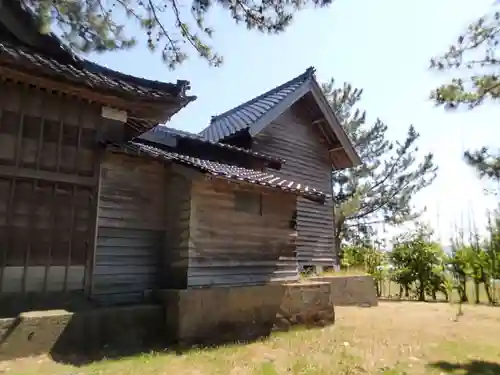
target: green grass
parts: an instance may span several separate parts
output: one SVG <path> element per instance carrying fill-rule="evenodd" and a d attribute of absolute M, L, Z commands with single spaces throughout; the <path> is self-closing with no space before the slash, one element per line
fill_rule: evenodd
<path fill-rule="evenodd" d="M 346 270 L 332 271 L 326 271 L 320 274 L 321 275 L 303 273 L 302 275 L 301 273 L 301 279 L 300 281 L 304 282 L 308 281 L 312 277 L 319 277 L 323 276 L 328 277 L 336 277 L 357 276 L 363 276 L 368 275 L 364 270 L 360 269 L 353 268 L 353 269 Z"/>
<path fill-rule="evenodd" d="M 500 374 L 500 308 L 481 306 L 465 306 L 463 316 L 456 322 L 457 305 L 410 302 L 382 302 L 379 307 L 373 308 L 346 307 L 337 309 L 337 321 L 335 325 L 321 329 L 295 331 L 274 335 L 268 339 L 250 344 L 225 346 L 215 349 L 196 349 L 181 355 L 170 353 L 150 353 L 117 360 L 105 360 L 80 367 L 59 364 L 46 357 L 27 358 L 15 361 L 0 363 L 0 374 L 22 375 L 88 375 L 92 374 L 109 375 L 137 374 L 146 375 L 217 375 L 221 374 L 238 375 L 342 375 L 363 374 L 386 375 L 423 375 L 462 374 L 473 375 Z"/>
<path fill-rule="evenodd" d="M 354 269 L 348 269 L 336 271 L 328 271 L 323 273 L 322 275 L 325 276 L 336 276 L 340 277 L 349 276 L 353 276 L 368 275 L 364 270 L 358 269 L 352 268 Z"/>

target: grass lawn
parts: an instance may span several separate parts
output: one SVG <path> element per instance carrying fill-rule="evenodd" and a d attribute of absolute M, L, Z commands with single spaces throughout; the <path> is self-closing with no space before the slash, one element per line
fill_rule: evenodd
<path fill-rule="evenodd" d="M 106 375 L 137 374 L 194 375 L 274 375 L 279 374 L 324 375 L 371 374 L 400 375 L 435 374 L 500 375 L 500 309 L 484 306 L 464 306 L 464 315 L 455 321 L 457 306 L 444 303 L 382 302 L 379 307 L 371 308 L 346 307 L 337 309 L 337 321 L 334 326 L 307 331 L 301 330 L 273 335 L 270 339 L 246 345 L 233 345 L 210 350 L 193 350 L 185 354 L 163 353 L 144 354 L 139 356 L 110 361 L 105 360 L 82 367 L 75 367 L 56 363 L 46 356 L 0 363 L 0 374 L 51 375 L 101 374 Z"/>

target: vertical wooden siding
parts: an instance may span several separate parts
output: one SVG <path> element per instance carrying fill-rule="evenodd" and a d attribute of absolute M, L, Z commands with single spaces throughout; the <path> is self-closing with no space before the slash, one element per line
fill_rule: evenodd
<path fill-rule="evenodd" d="M 289 110 L 281 116 L 255 137 L 253 149 L 271 155 L 286 159 L 286 162 L 278 174 L 295 181 L 299 181 L 312 187 L 328 193 L 332 190 L 331 176 L 332 166 L 329 159 L 327 147 L 320 143 L 320 135 L 318 129 L 295 116 L 293 111 Z M 300 197 L 297 203 L 297 255 L 300 266 L 316 265 L 323 266 L 332 266 L 335 261 L 335 256 L 333 238 L 333 211 L 331 203 L 326 205 L 321 205 Z"/>
<path fill-rule="evenodd" d="M 104 303 L 112 303 L 140 301 L 144 297 L 146 292 L 155 289 L 158 285 L 158 271 L 161 266 L 162 253 L 165 245 L 166 221 L 166 190 L 168 173 L 162 164 L 149 160 L 117 154 L 107 154 L 101 169 L 97 245 L 94 272 L 92 293 L 95 299 Z"/>
<path fill-rule="evenodd" d="M 191 210 L 191 180 L 180 174 L 171 171 L 169 182 L 167 189 L 168 198 L 167 219 L 167 231 L 166 246 L 163 263 L 164 265 L 161 275 L 163 287 L 174 289 L 185 289 L 187 286 L 187 272 L 189 260 L 189 249 L 191 245 L 190 236 Z"/>
<path fill-rule="evenodd" d="M 296 204 L 294 195 L 257 189 L 252 191 L 262 194 L 262 215 L 235 211 L 234 191 L 243 187 L 218 180 L 211 181 L 194 181 L 192 188 L 188 287 L 229 286 L 265 283 L 272 281 L 296 280 L 298 276 L 297 262 L 294 254 L 295 248 L 292 235 L 295 231 L 289 227 Z"/>
<path fill-rule="evenodd" d="M 96 194 L 98 154 L 95 147 L 96 129 L 100 122 L 99 108 L 72 98 L 50 94 L 43 91 L 10 83 L 0 83 L 0 293 L 83 291 L 86 275 L 85 268 L 92 255 L 95 223 L 94 208 L 97 202 Z"/>

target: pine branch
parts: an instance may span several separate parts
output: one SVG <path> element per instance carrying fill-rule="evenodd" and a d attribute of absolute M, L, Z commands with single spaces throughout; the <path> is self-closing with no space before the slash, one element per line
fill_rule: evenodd
<path fill-rule="evenodd" d="M 135 46 L 141 35 L 130 37 L 126 35 L 135 34 L 133 23 L 138 23 L 144 33 L 143 38 L 151 51 L 155 51 L 161 46 L 163 60 L 173 70 L 187 58 L 190 52 L 194 51 L 211 66 L 218 66 L 222 64 L 222 57 L 213 51 L 207 41 L 213 36 L 213 29 L 205 26 L 205 20 L 211 8 L 218 6 L 227 11 L 236 24 L 244 22 L 248 30 L 277 34 L 285 31 L 293 19 L 295 13 L 310 5 L 317 7 L 327 7 L 333 0 L 293 0 L 289 1 L 245 0 L 193 0 L 189 4 L 179 0 L 20 0 L 24 6 L 32 10 L 36 16 L 42 32 L 47 33 L 55 30 L 66 44 L 77 53 L 104 52 L 129 49 Z M 122 14 L 127 17 L 123 20 Z"/>

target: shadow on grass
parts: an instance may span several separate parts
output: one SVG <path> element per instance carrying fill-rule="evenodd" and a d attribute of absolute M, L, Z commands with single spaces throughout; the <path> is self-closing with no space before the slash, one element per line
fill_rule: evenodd
<path fill-rule="evenodd" d="M 461 363 L 453 363 L 444 361 L 440 361 L 433 363 L 431 363 L 427 366 L 435 368 L 445 372 L 449 374 L 472 375 L 496 375 L 500 374 L 500 362 L 494 362 L 474 360 L 469 362 Z"/>
<path fill-rule="evenodd" d="M 165 346 L 164 321 L 163 309 L 159 306 L 153 305 L 137 305 L 110 309 L 104 308 L 83 311 L 71 312 L 60 310 L 25 313 L 9 319 L 0 320 L 0 343 L 3 347 L 0 351 L 0 361 L 45 354 L 50 354 L 54 361 L 78 366 L 87 364 L 103 358 L 115 358 L 151 352 L 151 350 L 160 350 Z"/>
<path fill-rule="evenodd" d="M 216 288 L 208 294 L 205 290 L 192 290 L 189 298 L 181 291 L 174 291 L 161 303 L 100 307 L 75 311 L 56 310 L 29 312 L 0 322 L 0 340 L 2 344 L 0 361 L 49 353 L 54 361 L 77 366 L 81 366 L 104 359 L 117 359 L 154 353 L 182 354 L 193 349 L 206 349 L 229 345 L 243 345 L 270 337 L 272 332 L 289 330 L 293 326 L 318 327 L 333 324 L 335 320 L 335 312 L 330 303 L 323 310 L 312 304 L 316 298 L 304 305 L 302 286 L 286 298 L 288 302 L 282 307 L 285 289 L 273 287 L 269 293 L 266 289 L 258 293 L 250 292 L 241 297 L 238 289 Z M 240 299 L 249 306 L 248 300 L 253 302 L 255 307 L 243 309 L 236 305 Z M 223 303 L 227 298 L 228 306 Z M 229 294 L 236 296 L 228 298 Z M 294 312 L 300 308 L 300 313 Z"/>
<path fill-rule="evenodd" d="M 260 321 L 219 324 L 215 327 L 211 327 L 210 331 L 205 331 L 203 336 L 197 337 L 191 337 L 189 341 L 180 342 L 167 332 L 166 328 L 157 317 L 155 320 L 149 311 L 148 315 L 138 321 L 137 314 L 134 314 L 134 321 L 125 322 L 116 316 L 111 316 L 104 322 L 101 314 L 100 321 L 88 319 L 88 313 L 83 322 L 76 313 L 49 353 L 54 361 L 79 367 L 104 360 L 113 360 L 150 354 L 183 355 L 196 350 L 215 350 L 221 347 L 232 346 L 241 346 L 266 340 L 274 333 L 318 329 L 334 324 L 334 320 L 329 322 L 321 321 L 310 322 L 300 321 L 293 324 L 281 324 L 277 321 L 269 322 Z"/>

